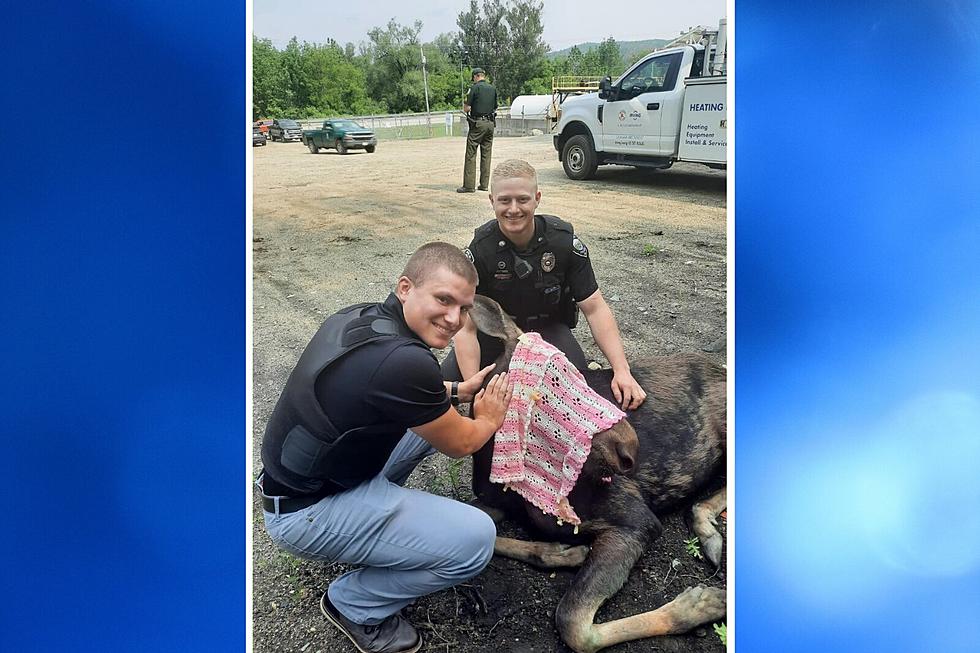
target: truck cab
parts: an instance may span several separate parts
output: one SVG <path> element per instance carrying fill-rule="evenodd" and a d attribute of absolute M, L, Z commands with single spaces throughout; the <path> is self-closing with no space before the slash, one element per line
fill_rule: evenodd
<path fill-rule="evenodd" d="M 579 180 L 591 178 L 600 164 L 615 164 L 659 168 L 666 168 L 681 160 L 695 161 L 716 167 L 724 167 L 727 123 L 725 109 L 726 80 L 724 74 L 710 75 L 705 59 L 711 53 L 704 43 L 692 43 L 653 52 L 640 59 L 615 81 L 607 77 L 600 82 L 598 92 L 568 98 L 561 104 L 561 115 L 554 138 L 554 145 L 568 177 Z"/>
<path fill-rule="evenodd" d="M 599 99 L 605 100 L 600 120 L 601 150 L 605 152 L 625 152 L 655 156 L 669 156 L 674 152 L 684 92 L 683 84 L 678 85 L 677 80 L 688 76 L 693 60 L 693 51 L 686 47 L 653 56 L 639 62 L 614 83 L 604 80 L 600 84 Z"/>

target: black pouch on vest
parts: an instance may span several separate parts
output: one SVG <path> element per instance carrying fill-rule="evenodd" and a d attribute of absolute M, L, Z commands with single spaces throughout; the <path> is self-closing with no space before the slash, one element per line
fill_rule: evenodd
<path fill-rule="evenodd" d="M 553 306 L 558 304 L 561 299 L 561 287 L 556 285 L 554 286 L 546 287 L 541 291 L 544 299 L 544 304 L 548 306 Z"/>
<path fill-rule="evenodd" d="M 288 433 L 283 443 L 281 454 L 281 461 L 284 467 L 291 472 L 306 477 L 321 477 L 326 467 L 327 454 L 332 447 L 314 436 L 302 425 L 296 425 Z"/>
<path fill-rule="evenodd" d="M 577 303 L 571 298 L 570 289 L 566 289 L 565 298 L 559 307 L 558 312 L 559 320 L 564 323 L 570 328 L 575 328 L 578 322 L 579 313 Z"/>

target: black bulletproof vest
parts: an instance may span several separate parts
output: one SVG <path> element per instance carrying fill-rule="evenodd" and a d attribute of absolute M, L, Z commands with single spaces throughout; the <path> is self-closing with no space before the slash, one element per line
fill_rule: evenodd
<path fill-rule="evenodd" d="M 521 254 L 515 252 L 512 245 L 505 240 L 492 222 L 476 230 L 474 246 L 480 258 L 489 269 L 490 278 L 481 280 L 481 290 L 504 307 L 522 330 L 536 331 L 537 320 L 563 322 L 570 328 L 577 326 L 577 306 L 565 281 L 566 253 L 556 257 L 556 251 L 570 252 L 573 235 L 571 225 L 554 216 L 541 215 L 546 224 L 545 234 L 546 240 L 531 243 L 529 252 Z M 552 252 L 553 269 L 546 272 L 540 263 L 543 253 Z"/>
<path fill-rule="evenodd" d="M 263 466 L 273 479 L 293 490 L 295 495 L 320 493 L 325 495 L 353 487 L 379 472 L 404 432 L 397 424 L 385 423 L 356 428 L 340 433 L 323 411 L 315 393 L 316 380 L 328 366 L 364 344 L 381 341 L 393 348 L 403 345 L 405 337 L 414 338 L 399 321 L 381 314 L 381 304 L 359 304 L 342 310 L 325 321 L 304 351 L 284 388 L 267 425 L 261 451 Z"/>

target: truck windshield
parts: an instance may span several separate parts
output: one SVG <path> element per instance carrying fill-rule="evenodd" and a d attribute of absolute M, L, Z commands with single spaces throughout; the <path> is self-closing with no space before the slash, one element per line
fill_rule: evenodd
<path fill-rule="evenodd" d="M 364 129 L 362 126 L 355 122 L 350 120 L 342 120 L 338 121 L 334 121 L 333 126 L 348 129 Z"/>
<path fill-rule="evenodd" d="M 289 120 L 280 120 L 279 123 L 280 127 L 287 128 L 295 128 L 299 126 L 295 121 Z"/>

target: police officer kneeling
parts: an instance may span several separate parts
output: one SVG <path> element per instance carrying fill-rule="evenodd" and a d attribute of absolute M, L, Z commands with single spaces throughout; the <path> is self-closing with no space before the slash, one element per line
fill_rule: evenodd
<path fill-rule="evenodd" d="M 413 253 L 390 296 L 381 304 L 360 304 L 340 311 L 324 322 L 298 361 L 269 420 L 262 444 L 263 472 L 257 482 L 262 492 L 266 530 L 278 546 L 299 557 L 361 565 L 333 581 L 320 600 L 321 611 L 363 652 L 414 653 L 423 644 L 415 628 L 397 613 L 418 597 L 466 581 L 479 573 L 491 559 L 496 532 L 493 522 L 480 510 L 445 497 L 402 487 L 417 463 L 437 450 L 456 458 L 476 452 L 502 424 L 511 393 L 506 374 L 494 376 L 484 391 L 479 389 L 492 366 L 486 367 L 461 383 L 445 383 L 430 347 L 444 348 L 466 321 L 474 299 L 477 273 L 460 249 L 445 243 L 428 243 Z M 463 418 L 451 405 L 472 400 L 475 419 Z"/>
<path fill-rule="evenodd" d="M 536 170 L 524 160 L 512 159 L 500 163 L 493 172 L 489 199 L 496 218 L 475 229 L 473 241 L 464 252 L 474 263 L 479 275 L 477 292 L 496 300 L 523 331 L 534 331 L 563 352 L 575 366 L 581 369 L 586 366 L 585 354 L 570 330 L 576 326 L 578 309 L 582 310 L 595 341 L 612 368 L 611 392 L 623 409 L 635 409 L 646 399 L 646 393 L 632 375 L 614 315 L 600 292 L 586 246 L 576 235 L 571 224 L 555 216 L 535 214 L 542 195 L 538 187 Z M 502 350 L 501 342 L 479 332 L 468 322 L 456 337 L 454 350 L 445 360 L 442 368 L 445 379 L 458 379 L 477 370 L 480 363 L 493 362 Z"/>

